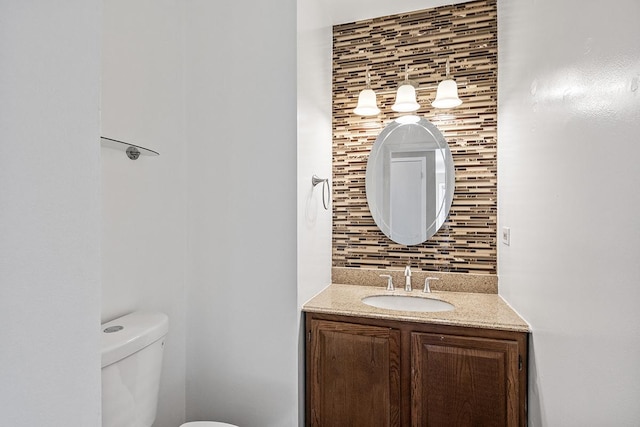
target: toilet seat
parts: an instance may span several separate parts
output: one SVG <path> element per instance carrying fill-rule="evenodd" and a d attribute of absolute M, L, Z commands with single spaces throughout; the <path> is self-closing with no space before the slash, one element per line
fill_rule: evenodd
<path fill-rule="evenodd" d="M 181 425 L 180 427 L 237 427 L 237 426 L 221 422 L 205 421 L 197 421 L 193 422 L 188 422 Z"/>

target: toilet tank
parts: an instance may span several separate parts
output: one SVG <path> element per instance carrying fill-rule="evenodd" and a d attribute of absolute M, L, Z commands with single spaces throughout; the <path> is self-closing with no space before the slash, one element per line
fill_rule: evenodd
<path fill-rule="evenodd" d="M 168 330 L 168 318 L 165 314 L 157 312 L 134 312 L 106 323 L 102 325 L 102 427 L 151 427 L 155 419 L 156 415 L 164 341 Z"/>

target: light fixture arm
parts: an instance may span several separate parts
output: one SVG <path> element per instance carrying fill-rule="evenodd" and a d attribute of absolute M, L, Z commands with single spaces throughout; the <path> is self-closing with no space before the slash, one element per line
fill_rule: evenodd
<path fill-rule="evenodd" d="M 419 90 L 419 85 L 416 81 L 410 80 L 409 76 L 409 72 L 413 69 L 409 68 L 409 65 L 407 64 L 405 64 L 405 79 L 401 82 L 399 83 L 398 87 L 405 86 L 403 85 L 408 85 L 413 86 L 415 90 Z"/>

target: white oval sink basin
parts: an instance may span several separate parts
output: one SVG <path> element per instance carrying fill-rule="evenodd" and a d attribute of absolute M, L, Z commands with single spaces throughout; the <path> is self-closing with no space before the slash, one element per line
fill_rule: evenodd
<path fill-rule="evenodd" d="M 434 299 L 424 298 L 402 295 L 376 295 L 363 298 L 362 302 L 367 305 L 379 308 L 402 311 L 431 312 L 438 312 L 454 310 L 454 306 L 444 301 Z"/>

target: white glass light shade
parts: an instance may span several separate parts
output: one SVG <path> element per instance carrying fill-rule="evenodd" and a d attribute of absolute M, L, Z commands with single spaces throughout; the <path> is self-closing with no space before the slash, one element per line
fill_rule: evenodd
<path fill-rule="evenodd" d="M 457 85 L 455 81 L 451 79 L 446 79 L 441 82 L 438 86 L 436 95 L 436 99 L 432 102 L 432 106 L 436 108 L 452 108 L 461 105 L 462 103 L 458 96 L 458 90 Z"/>
<path fill-rule="evenodd" d="M 358 103 L 355 109 L 354 108 L 354 113 L 359 115 L 366 116 L 371 116 L 376 115 L 381 111 L 377 106 L 376 100 L 376 96 L 375 92 L 371 89 L 365 89 L 360 92 L 358 99 Z"/>
<path fill-rule="evenodd" d="M 410 84 L 403 84 L 398 88 L 395 102 L 392 107 L 391 107 L 393 111 L 400 112 L 412 112 L 417 111 L 420 107 L 416 100 L 416 92 L 414 86 Z"/>

